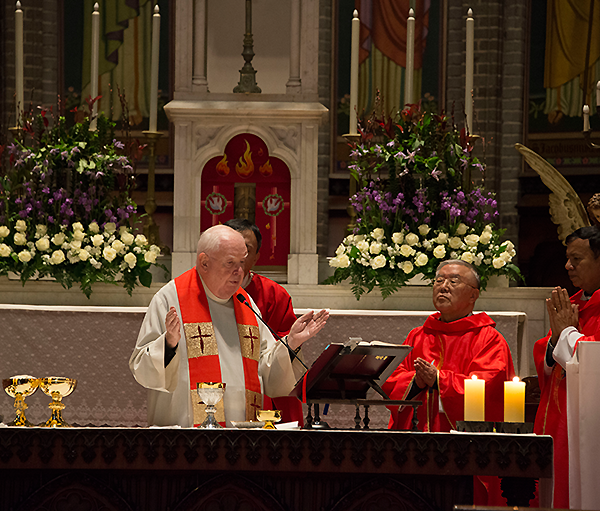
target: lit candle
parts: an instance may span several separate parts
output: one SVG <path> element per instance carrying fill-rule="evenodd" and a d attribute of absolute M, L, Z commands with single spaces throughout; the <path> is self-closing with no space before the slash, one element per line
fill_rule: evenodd
<path fill-rule="evenodd" d="M 520 381 L 518 377 L 514 377 L 512 381 L 508 381 L 504 382 L 504 422 L 524 422 L 525 398 L 525 382 Z"/>
<path fill-rule="evenodd" d="M 465 379 L 464 384 L 464 421 L 485 421 L 485 381 L 477 378 L 474 374 L 471 379 Z"/>
<path fill-rule="evenodd" d="M 597 108 L 600 107 L 600 81 L 598 81 L 596 87 L 596 104 Z"/>
<path fill-rule="evenodd" d="M 473 11 L 469 7 L 466 23 L 466 51 L 465 74 L 465 111 L 467 127 L 469 133 L 473 133 L 473 99 L 472 95 L 473 87 L 474 61 L 474 26 Z"/>
<path fill-rule="evenodd" d="M 91 72 L 90 95 L 93 101 L 98 95 L 98 84 L 99 62 L 99 24 L 100 20 L 99 5 L 96 1 L 94 5 L 94 11 L 92 14 L 92 24 L 91 59 Z M 90 130 L 95 131 L 97 123 L 97 113 L 98 107 L 97 102 L 94 102 L 91 114 L 92 115 L 92 119 L 90 123 Z"/>
<path fill-rule="evenodd" d="M 158 80 L 159 58 L 160 36 L 160 20 L 159 7 L 157 4 L 154 9 L 152 28 L 152 47 L 151 70 L 151 83 L 150 108 L 149 131 L 157 132 L 157 113 L 158 91 Z"/>
<path fill-rule="evenodd" d="M 24 64 L 23 49 L 23 13 L 20 1 L 16 1 L 15 20 L 15 88 L 16 110 L 16 121 L 15 125 L 19 126 L 21 119 L 21 114 L 24 108 L 24 87 L 23 68 Z"/>
<path fill-rule="evenodd" d="M 583 131 L 586 132 L 590 131 L 589 112 L 590 110 L 588 105 L 583 105 Z"/>
<path fill-rule="evenodd" d="M 359 47 L 360 21 L 358 17 L 358 11 L 354 10 L 353 15 L 351 33 L 351 72 L 350 95 L 349 131 L 350 135 L 357 135 L 357 118 L 358 96 L 359 62 Z"/>
<path fill-rule="evenodd" d="M 411 7 L 409 10 L 409 16 L 407 19 L 407 32 L 406 55 L 405 89 L 405 104 L 410 104 L 414 103 L 413 91 L 414 81 L 414 52 L 415 24 L 414 11 Z"/>

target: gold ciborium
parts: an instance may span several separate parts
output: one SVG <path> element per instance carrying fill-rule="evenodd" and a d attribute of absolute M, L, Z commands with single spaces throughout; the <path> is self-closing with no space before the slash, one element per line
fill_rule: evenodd
<path fill-rule="evenodd" d="M 62 410 L 66 407 L 62 402 L 62 398 L 71 394 L 76 389 L 77 380 L 65 377 L 47 377 L 40 379 L 39 385 L 43 392 L 53 398 L 48 408 L 52 411 L 51 418 L 39 426 L 46 427 L 72 427 L 62 419 Z"/>
<path fill-rule="evenodd" d="M 6 393 L 15 399 L 14 406 L 16 413 L 16 417 L 12 422 L 7 425 L 11 426 L 34 426 L 27 419 L 25 415 L 25 411 L 28 407 L 24 399 L 35 392 L 39 384 L 39 379 L 29 375 L 18 375 L 3 380 L 3 387 Z"/>
<path fill-rule="evenodd" d="M 222 428 L 222 427 L 215 418 L 216 409 L 216 405 L 222 398 L 225 391 L 226 383 L 218 382 L 197 382 L 197 392 L 202 403 L 206 405 L 205 411 L 207 416 L 203 423 L 198 427 L 201 428 L 209 429 L 216 428 Z"/>
<path fill-rule="evenodd" d="M 281 421 L 281 412 L 278 410 L 259 410 L 257 414 L 257 418 L 259 421 L 266 422 L 262 429 L 276 429 L 273 423 Z"/>

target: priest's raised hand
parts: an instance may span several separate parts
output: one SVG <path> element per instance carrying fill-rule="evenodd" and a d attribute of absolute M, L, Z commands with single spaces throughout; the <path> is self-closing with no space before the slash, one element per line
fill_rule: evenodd
<path fill-rule="evenodd" d="M 291 328 L 288 338 L 288 343 L 292 349 L 296 350 L 306 341 L 315 336 L 325 325 L 329 316 L 329 311 L 324 309 L 316 313 L 314 311 L 310 311 L 303 315 L 295 321 Z"/>

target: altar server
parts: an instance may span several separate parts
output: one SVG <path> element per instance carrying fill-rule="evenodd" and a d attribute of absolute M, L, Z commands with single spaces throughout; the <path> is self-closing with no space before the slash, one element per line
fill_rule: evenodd
<path fill-rule="evenodd" d="M 198 243 L 196 266 L 168 283 L 155 296 L 150 304 L 129 363 L 131 371 L 138 382 L 148 389 L 148 421 L 150 425 L 178 425 L 185 427 L 200 424 L 204 417 L 204 405 L 199 404 L 196 388 L 197 382 L 226 382 L 226 388 L 223 400 L 218 406 L 217 420 L 230 425 L 232 421 L 254 420 L 256 411 L 262 408 L 262 392 L 275 396 L 288 395 L 303 372 L 303 368 L 282 343 L 277 341 L 243 301 L 257 309 L 251 298 L 241 288 L 247 252 L 244 236 L 228 227 L 219 225 L 207 229 L 201 236 Z M 306 313 L 294 323 L 287 338 L 290 348 L 297 352 L 303 343 L 322 329 L 328 319 L 328 311 Z"/>
<path fill-rule="evenodd" d="M 581 290 L 570 298 L 566 290 L 558 287 L 553 290 L 550 298 L 546 300 L 551 329 L 548 335 L 535 343 L 533 352 L 541 391 L 541 398 L 536 417 L 534 432 L 538 434 L 548 434 L 554 438 L 554 476 L 553 507 L 562 508 L 569 508 L 569 477 L 567 415 L 567 384 L 565 368 L 568 361 L 574 356 L 579 341 L 593 341 L 600 340 L 600 228 L 595 226 L 580 228 L 566 238 L 566 254 L 568 259 L 565 267 L 573 284 Z"/>

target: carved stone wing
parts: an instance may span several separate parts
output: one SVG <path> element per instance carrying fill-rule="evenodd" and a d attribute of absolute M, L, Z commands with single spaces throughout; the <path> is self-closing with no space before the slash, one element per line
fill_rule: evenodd
<path fill-rule="evenodd" d="M 552 192 L 549 197 L 549 208 L 552 221 L 558 226 L 558 237 L 564 245 L 567 236 L 579 228 L 591 225 L 585 208 L 578 195 L 563 175 L 543 158 L 532 150 L 521 144 L 517 143 L 515 147 L 523 156 L 528 164 L 538 173 L 543 182 Z"/>

